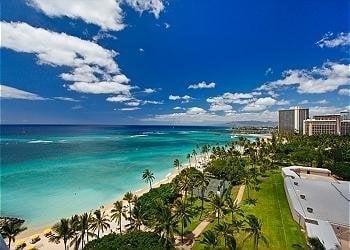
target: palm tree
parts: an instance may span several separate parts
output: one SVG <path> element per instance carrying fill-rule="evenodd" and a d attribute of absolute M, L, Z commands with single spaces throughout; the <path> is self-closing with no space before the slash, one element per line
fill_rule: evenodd
<path fill-rule="evenodd" d="M 231 214 L 231 223 L 233 223 L 235 218 L 234 219 L 235 215 L 234 217 L 235 214 L 242 216 L 243 216 L 243 212 L 239 205 L 230 197 L 229 196 L 226 200 L 226 205 L 228 210 Z"/>
<path fill-rule="evenodd" d="M 176 216 L 173 215 L 170 207 L 165 205 L 160 199 L 157 199 L 156 201 L 158 205 L 158 210 L 156 214 L 155 215 L 155 223 L 153 227 L 155 232 L 161 235 L 161 236 L 165 241 L 164 240 L 164 244 L 165 248 L 167 246 L 169 242 L 174 242 L 174 237 L 175 233 L 178 233 L 177 226 L 178 222 Z"/>
<path fill-rule="evenodd" d="M 228 237 L 233 233 L 232 226 L 228 224 L 225 222 L 221 223 L 223 224 L 219 224 L 215 226 L 215 230 L 217 233 L 217 235 L 223 234 L 222 235 L 224 239 L 224 242 L 225 248 L 228 240 Z"/>
<path fill-rule="evenodd" d="M 266 237 L 263 235 L 262 228 L 262 222 L 256 216 L 252 215 L 248 215 L 246 219 L 247 226 L 246 227 L 244 230 L 247 234 L 248 233 L 245 239 L 243 240 L 245 241 L 248 239 L 253 239 L 253 241 L 254 249 L 258 250 L 259 242 L 261 241 L 267 246 L 268 246 L 268 242 Z"/>
<path fill-rule="evenodd" d="M 189 174 L 188 169 L 184 169 L 179 176 L 178 188 L 183 192 L 185 192 L 185 200 L 187 200 L 187 194 L 191 184 L 190 183 L 190 178 Z"/>
<path fill-rule="evenodd" d="M 213 231 L 211 230 L 209 230 L 203 233 L 203 237 L 201 241 L 201 243 L 206 245 L 206 249 L 214 249 L 218 246 L 219 242 L 218 243 L 218 238 L 217 234 Z"/>
<path fill-rule="evenodd" d="M 197 153 L 195 149 L 192 150 L 192 155 L 194 156 L 195 160 L 195 166 L 197 166 L 197 157 L 196 159 Z"/>
<path fill-rule="evenodd" d="M 197 186 L 200 190 L 201 194 L 201 211 L 200 218 L 201 218 L 203 213 L 204 207 L 204 199 L 205 189 L 206 191 L 208 184 L 209 186 L 209 178 L 206 177 L 204 173 L 201 172 L 197 174 L 196 183 L 196 188 Z"/>
<path fill-rule="evenodd" d="M 175 215 L 177 218 L 181 223 L 181 241 L 183 244 L 184 229 L 191 221 L 192 216 L 193 218 L 193 214 L 192 212 L 186 204 L 186 202 L 181 200 L 176 200 L 175 204 L 174 205 Z"/>
<path fill-rule="evenodd" d="M 62 219 L 52 227 L 53 234 L 50 236 L 49 241 L 54 242 L 57 244 L 58 244 L 60 240 L 63 240 L 64 244 L 64 249 L 67 250 L 67 243 L 74 235 L 74 233 L 70 227 L 70 223 L 69 219 L 66 219 L 64 218 Z"/>
<path fill-rule="evenodd" d="M 189 163 L 189 167 L 191 167 L 191 154 L 187 154 L 186 159 L 187 159 Z"/>
<path fill-rule="evenodd" d="M 210 198 L 210 203 L 212 207 L 213 211 L 213 212 L 217 217 L 217 221 L 219 225 L 220 223 L 220 217 L 225 211 L 225 202 L 222 196 L 221 196 L 217 194 L 212 193 L 211 197 Z"/>
<path fill-rule="evenodd" d="M 74 249 L 77 250 L 79 247 L 81 240 L 83 239 L 81 233 L 79 221 L 79 216 L 77 215 L 75 215 L 71 217 L 69 223 L 71 224 L 69 225 L 72 231 L 73 236 L 72 236 L 73 238 L 70 244 L 70 246 L 73 246 L 74 244 Z"/>
<path fill-rule="evenodd" d="M 134 194 L 133 196 L 132 192 L 128 191 L 130 192 L 127 192 L 124 196 L 123 200 L 127 201 L 128 202 L 129 212 L 129 220 L 131 216 L 131 204 L 134 198 Z"/>
<path fill-rule="evenodd" d="M 106 229 L 110 228 L 110 223 L 109 225 L 110 220 L 109 219 L 105 213 L 105 211 L 101 212 L 101 210 L 95 210 L 94 215 L 92 219 L 91 228 L 94 231 L 98 230 L 97 231 L 97 238 L 99 238 L 101 232 L 103 233 Z"/>
<path fill-rule="evenodd" d="M 145 213 L 141 207 L 137 204 L 133 207 L 131 215 L 131 219 L 129 225 L 128 225 L 131 230 L 135 230 L 135 229 L 140 231 L 143 224 L 143 222 L 145 218 Z"/>
<path fill-rule="evenodd" d="M 142 179 L 146 181 L 145 182 L 149 183 L 150 187 L 151 190 L 152 188 L 152 182 L 153 182 L 155 178 L 153 173 L 148 169 L 145 169 L 143 173 Z"/>
<path fill-rule="evenodd" d="M 177 159 L 175 159 L 173 165 L 173 166 L 179 170 L 181 166 L 180 161 Z"/>
<path fill-rule="evenodd" d="M 93 235 L 89 230 L 91 219 L 91 214 L 85 213 L 79 217 L 79 228 L 81 232 L 80 231 L 81 237 L 81 241 L 82 249 L 84 248 L 85 238 L 85 234 L 87 237 L 87 243 L 88 241 L 88 236 L 93 236 Z"/>
<path fill-rule="evenodd" d="M 5 222 L 1 229 L 1 234 L 4 238 L 8 238 L 8 244 L 9 250 L 11 247 L 11 242 L 15 242 L 15 238 L 18 237 L 16 236 L 27 229 L 26 227 L 22 227 L 23 222 L 16 222 L 8 220 L 8 221 Z"/>
<path fill-rule="evenodd" d="M 121 224 L 123 215 L 125 218 L 126 216 L 124 212 L 123 202 L 121 201 L 115 201 L 117 202 L 113 203 L 113 208 L 111 210 L 111 220 L 116 221 L 117 225 L 118 224 L 120 232 L 121 235 L 122 233 L 122 226 Z"/>

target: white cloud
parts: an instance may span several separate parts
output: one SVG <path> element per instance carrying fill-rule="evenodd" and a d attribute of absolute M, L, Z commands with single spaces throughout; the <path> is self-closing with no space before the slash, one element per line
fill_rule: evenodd
<path fill-rule="evenodd" d="M 339 114 L 339 112 L 345 110 L 343 109 L 347 109 L 347 107 L 343 107 L 327 106 L 312 106 L 314 107 L 309 107 L 310 115 L 310 116 L 317 115 L 334 114 Z"/>
<path fill-rule="evenodd" d="M 346 33 L 342 32 L 336 35 L 335 35 L 332 33 L 326 33 L 325 35 L 320 41 L 316 42 L 317 45 L 322 48 L 325 47 L 332 48 L 340 46 L 349 46 L 350 44 L 350 33 Z"/>
<path fill-rule="evenodd" d="M 350 96 L 350 89 L 340 89 L 338 92 L 339 95 Z"/>
<path fill-rule="evenodd" d="M 36 9 L 41 11 L 49 17 L 68 17 L 74 19 L 80 19 L 87 23 L 94 24 L 101 27 L 104 30 L 110 30 L 117 31 L 121 30 L 127 26 L 123 23 L 124 15 L 125 15 L 121 7 L 125 3 L 134 9 L 139 12 L 148 11 L 154 14 L 158 18 L 160 13 L 164 8 L 162 0 L 99 0 L 97 1 L 83 0 L 29 0 L 27 2 Z"/>
<path fill-rule="evenodd" d="M 1 22 L 2 36 L 2 41 L 1 46 L 18 52 L 33 53 L 37 56 L 39 63 L 52 65 L 73 67 L 76 68 L 87 65 L 92 66 L 97 66 L 101 69 L 105 69 L 108 73 L 115 73 L 119 71 L 118 67 L 113 58 L 116 54 L 115 51 L 107 50 L 95 43 L 62 33 L 53 32 L 40 28 L 36 28 L 24 23 L 19 23 L 13 22 L 9 23 L 5 22 Z"/>
<path fill-rule="evenodd" d="M 177 107 L 172 108 L 175 110 L 185 110 L 185 108 L 177 106 Z"/>
<path fill-rule="evenodd" d="M 81 105 L 76 105 L 71 108 L 73 110 L 78 110 L 83 108 L 83 106 Z"/>
<path fill-rule="evenodd" d="M 277 102 L 275 99 L 274 99 L 270 97 L 266 97 L 262 98 L 259 98 L 248 104 L 242 109 L 243 111 L 252 112 L 261 111 L 265 110 L 270 107 L 278 103 Z"/>
<path fill-rule="evenodd" d="M 129 108 L 124 108 L 118 109 L 121 111 L 133 111 L 141 109 L 138 107 L 131 107 Z"/>
<path fill-rule="evenodd" d="M 64 101 L 75 102 L 80 102 L 80 101 L 73 98 L 67 97 L 53 97 L 53 99 Z"/>
<path fill-rule="evenodd" d="M 323 93 L 333 91 L 341 86 L 350 84 L 350 74 L 349 65 L 330 62 L 328 62 L 323 64 L 320 68 L 315 67 L 310 70 L 303 69 L 301 70 L 288 70 L 283 73 L 283 77 L 282 79 L 265 84 L 258 88 L 258 90 L 263 90 L 268 91 L 279 88 L 287 86 L 296 86 L 299 93 Z"/>
<path fill-rule="evenodd" d="M 169 98 L 169 100 L 175 101 L 178 100 L 182 100 L 182 102 L 187 103 L 192 99 L 193 99 L 193 98 L 187 95 L 183 96 L 178 96 L 170 95 Z"/>
<path fill-rule="evenodd" d="M 231 123 L 235 121 L 276 121 L 278 116 L 276 112 L 267 111 L 253 113 L 251 112 L 248 113 L 244 112 L 228 112 L 221 115 L 214 114 L 207 111 L 201 108 L 197 107 L 193 107 L 184 112 L 180 112 L 165 114 L 158 114 L 141 120 L 148 122 L 164 124 L 177 124 L 190 125 L 192 124 L 197 125 L 210 124 L 215 125 L 219 125 Z"/>
<path fill-rule="evenodd" d="M 166 30 L 167 29 L 168 29 L 172 26 L 170 24 L 165 22 L 164 25 Z"/>
<path fill-rule="evenodd" d="M 164 5 L 162 0 L 125 0 L 126 3 L 132 7 L 132 8 L 141 13 L 145 11 L 148 11 L 154 14 L 155 17 L 158 18 L 160 14 L 160 12 L 164 9 Z"/>
<path fill-rule="evenodd" d="M 145 88 L 143 92 L 149 94 L 157 92 L 156 89 L 149 88 Z"/>
<path fill-rule="evenodd" d="M 111 102 L 124 102 L 133 100 L 133 98 L 131 96 L 127 95 L 119 95 L 115 96 L 109 97 L 106 99 L 106 101 Z"/>
<path fill-rule="evenodd" d="M 4 99 L 18 99 L 35 101 L 38 100 L 47 100 L 47 98 L 42 97 L 36 94 L 25 91 L 11 87 L 4 85 L 0 85 L 0 97 Z"/>
<path fill-rule="evenodd" d="M 271 67 L 269 67 L 265 72 L 265 74 L 266 76 L 274 73 L 273 72 L 273 71 Z"/>
<path fill-rule="evenodd" d="M 163 101 L 157 101 L 149 100 L 145 100 L 141 103 L 144 105 L 149 104 L 160 105 L 164 103 Z"/>
<path fill-rule="evenodd" d="M 99 31 L 98 32 L 95 36 L 94 35 L 92 39 L 96 42 L 102 39 L 106 39 L 107 38 L 115 40 L 117 39 L 117 37 L 108 33 L 104 31 L 101 30 Z"/>
<path fill-rule="evenodd" d="M 223 111 L 225 112 L 230 111 L 232 110 L 232 106 L 224 103 L 212 103 L 209 110 L 215 112 L 219 111 Z"/>
<path fill-rule="evenodd" d="M 140 105 L 140 101 L 139 100 L 135 100 L 133 101 L 124 103 L 126 104 L 124 105 L 131 106 L 135 107 Z"/>
<path fill-rule="evenodd" d="M 188 89 L 204 89 L 215 88 L 216 84 L 213 82 L 207 84 L 205 81 L 203 81 L 197 84 L 193 84 L 188 86 Z"/>
<path fill-rule="evenodd" d="M 74 84 L 70 85 L 69 84 L 69 89 L 77 92 L 95 94 L 126 94 L 130 92 L 131 87 L 128 85 L 121 84 L 116 82 L 109 82 L 106 81 L 102 82 L 97 82 L 93 83 L 83 82 L 75 82 Z"/>
<path fill-rule="evenodd" d="M 290 101 L 289 100 L 285 100 L 283 99 L 278 101 L 277 100 L 276 105 L 282 105 L 280 106 L 285 105 L 289 105 L 290 103 Z"/>
<path fill-rule="evenodd" d="M 127 84 L 131 81 L 124 75 L 120 71 L 117 64 L 113 59 L 117 53 L 103 48 L 94 42 L 88 41 L 62 33 L 57 33 L 40 28 L 36 28 L 24 23 L 13 23 L 1 22 L 2 36 L 2 41 L 1 46 L 18 52 L 31 53 L 36 55 L 39 64 L 46 64 L 54 66 L 66 66 L 72 68 L 72 72 L 60 74 L 63 80 L 75 82 L 67 88 L 78 92 L 95 94 L 122 93 L 127 93 L 133 88 Z"/>

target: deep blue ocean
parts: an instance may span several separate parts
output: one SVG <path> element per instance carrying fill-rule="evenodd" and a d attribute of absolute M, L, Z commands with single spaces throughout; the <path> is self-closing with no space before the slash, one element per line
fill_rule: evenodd
<path fill-rule="evenodd" d="M 182 162 L 186 162 L 186 154 L 191 152 L 197 145 L 222 143 L 223 144 L 231 140 L 228 128 L 202 127 L 132 126 L 116 126 L 24 125 L 1 125 L 1 166 L 0 170 L 1 182 L 1 216 L 12 216 L 25 219 L 28 228 L 40 228 L 55 222 L 60 218 L 87 211 L 112 202 L 128 191 L 135 191 L 148 185 L 141 180 L 143 169 L 148 168 L 155 173 L 156 181 L 164 179 L 166 175 L 173 170 L 173 160 L 178 157 Z"/>

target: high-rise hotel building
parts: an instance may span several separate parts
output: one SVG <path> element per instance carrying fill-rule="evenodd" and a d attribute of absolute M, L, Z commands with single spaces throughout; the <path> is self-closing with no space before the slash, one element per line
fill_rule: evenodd
<path fill-rule="evenodd" d="M 342 112 L 338 115 L 339 114 L 325 115 L 318 115 L 313 117 L 313 119 L 308 119 L 304 121 L 304 127 L 303 134 L 309 135 L 326 134 L 345 135 L 350 134 L 350 112 Z"/>
<path fill-rule="evenodd" d="M 300 107 L 294 107 L 296 108 L 285 110 L 279 110 L 279 121 L 278 126 L 279 132 L 295 133 L 303 133 L 304 121 L 305 120 L 309 118 L 309 109 L 304 109 Z"/>

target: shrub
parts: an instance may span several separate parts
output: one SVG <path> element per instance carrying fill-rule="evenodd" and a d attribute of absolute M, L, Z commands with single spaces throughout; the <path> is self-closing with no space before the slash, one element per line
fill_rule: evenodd
<path fill-rule="evenodd" d="M 150 232 L 136 231 L 132 231 L 122 235 L 113 233 L 112 233 L 101 238 L 93 240 L 86 244 L 83 250 L 144 250 L 149 250 L 174 249 L 174 247 L 168 243 L 168 247 L 166 249 L 164 246 L 164 241 L 156 233 Z"/>

